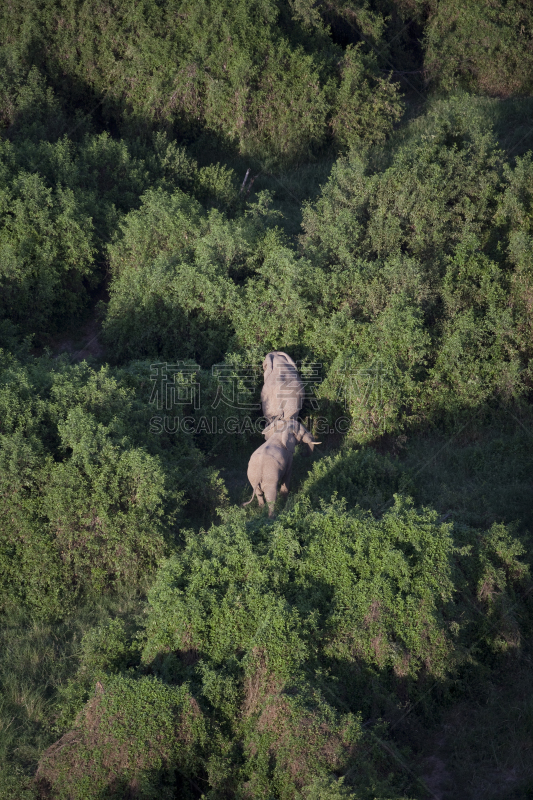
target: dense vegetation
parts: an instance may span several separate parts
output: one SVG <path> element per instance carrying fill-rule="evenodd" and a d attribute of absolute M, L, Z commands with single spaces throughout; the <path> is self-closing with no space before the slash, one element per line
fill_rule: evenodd
<path fill-rule="evenodd" d="M 125 797 L 296 800 L 416 800 L 431 796 L 519 800 L 533 792 L 531 507 L 533 344 L 533 158 L 532 154 L 533 12 L 526 0 L 328 0 L 185 1 L 11 0 L 0 7 L 0 716 L 0 800 L 99 800 Z M 302 414 L 323 443 L 308 460 L 296 455 L 294 489 L 271 521 L 254 504 L 245 511 L 247 458 L 262 440 L 257 427 L 261 360 L 269 350 L 285 350 L 300 362 L 308 396 Z"/>

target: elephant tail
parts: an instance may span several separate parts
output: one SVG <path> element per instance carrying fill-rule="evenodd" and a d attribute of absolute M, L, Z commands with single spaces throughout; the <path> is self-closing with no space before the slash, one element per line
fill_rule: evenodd
<path fill-rule="evenodd" d="M 257 493 L 260 488 L 260 483 L 258 483 L 253 489 L 252 496 L 250 500 L 242 504 L 242 508 L 252 503 L 253 500 Z"/>

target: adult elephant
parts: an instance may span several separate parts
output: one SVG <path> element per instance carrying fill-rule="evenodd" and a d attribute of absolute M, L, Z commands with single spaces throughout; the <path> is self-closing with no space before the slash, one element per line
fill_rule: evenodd
<path fill-rule="evenodd" d="M 261 393 L 262 413 L 269 423 L 278 418 L 290 419 L 297 417 L 302 407 L 304 399 L 304 388 L 295 363 L 289 355 L 280 351 L 274 351 L 267 354 L 263 362 L 264 378 L 264 385 Z"/>
<path fill-rule="evenodd" d="M 294 450 L 299 442 L 307 444 L 311 453 L 317 444 L 322 443 L 313 441 L 312 435 L 302 423 L 294 419 L 285 420 L 277 419 L 262 431 L 267 441 L 257 449 L 252 455 L 249 462 L 247 475 L 253 489 L 252 498 L 242 506 L 250 505 L 256 495 L 260 506 L 267 502 L 269 510 L 269 517 L 273 516 L 279 483 L 280 489 L 281 496 L 286 496 L 289 490 Z"/>

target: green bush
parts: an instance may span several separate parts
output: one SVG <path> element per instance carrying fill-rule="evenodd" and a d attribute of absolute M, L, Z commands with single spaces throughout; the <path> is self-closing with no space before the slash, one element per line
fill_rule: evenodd
<path fill-rule="evenodd" d="M 300 258 L 272 231 L 265 238 L 261 261 L 256 266 L 255 274 L 251 275 L 237 297 L 232 321 L 235 331 L 234 347 L 261 362 L 261 355 L 272 350 L 287 350 L 296 358 L 306 353 L 304 348 L 309 329 L 313 329 L 313 312 L 311 301 L 319 295 L 323 282 L 322 273 Z M 317 317 L 321 319 L 322 315 L 318 310 Z"/>
<path fill-rule="evenodd" d="M 522 219 L 529 202 L 528 161 L 519 159 L 515 169 L 506 165 L 491 132 L 482 129 L 483 117 L 467 109 L 463 99 L 433 105 L 424 118 L 414 121 L 380 163 L 354 154 L 338 161 L 317 203 L 304 209 L 304 233 L 301 238 L 302 254 L 329 276 L 331 289 L 322 293 L 321 312 L 325 319 L 307 339 L 314 357 L 327 363 L 328 374 L 319 392 L 331 403 L 343 399 L 353 421 L 351 433 L 360 440 L 413 423 L 475 407 L 495 397 L 507 403 L 522 396 L 529 385 L 526 305 L 529 289 L 526 228 L 517 229 L 517 219 Z"/>
<path fill-rule="evenodd" d="M 28 58 L 28 53 L 23 54 L 20 50 L 10 48 L 4 44 L 0 51 L 0 126 L 7 129 L 12 138 L 27 138 L 37 141 L 41 139 L 48 140 L 55 140 L 65 132 L 68 124 L 68 118 L 64 108 L 43 74 L 35 64 L 31 65 L 31 58 Z"/>
<path fill-rule="evenodd" d="M 214 209 L 207 217 L 196 200 L 179 191 L 169 194 L 160 189 L 145 194 L 141 210 L 130 212 L 122 227 L 122 236 L 110 248 L 110 257 L 114 278 L 104 326 L 105 339 L 112 348 L 114 360 L 134 357 L 159 356 L 170 359 L 197 358 L 208 364 L 222 359 L 230 338 L 229 311 L 235 295 L 234 285 L 230 278 L 232 271 L 238 272 L 251 250 L 251 230 L 240 222 L 229 223 Z"/>
<path fill-rule="evenodd" d="M 363 448 L 356 450 L 346 448 L 333 455 L 326 455 L 314 463 L 299 492 L 310 499 L 313 508 L 319 508 L 322 502 L 328 502 L 334 493 L 344 499 L 349 507 L 359 506 L 372 511 L 376 515 L 381 514 L 392 502 L 395 494 L 414 489 L 409 473 L 399 461 L 387 456 L 379 455 L 373 448 Z"/>
<path fill-rule="evenodd" d="M 113 277 L 104 325 L 104 337 L 109 346 L 112 359 L 158 357 L 176 360 L 193 358 L 205 367 L 222 361 L 229 348 L 237 353 L 251 353 L 254 361 L 261 362 L 259 355 L 279 334 L 275 320 L 279 318 L 282 326 L 293 324 L 294 304 L 293 284 L 295 276 L 289 273 L 288 265 L 293 263 L 298 270 L 292 251 L 284 247 L 280 233 L 274 229 L 265 232 L 264 219 L 269 213 L 267 194 L 249 207 L 246 215 L 231 221 L 214 208 L 206 214 L 198 202 L 178 189 L 170 194 L 159 187 L 144 194 L 141 208 L 128 214 L 121 225 L 121 233 L 108 248 Z M 271 280 L 270 303 L 264 297 L 264 276 Z M 279 303 L 280 281 L 285 283 L 286 308 Z M 261 328 L 263 320 L 270 330 L 276 324 L 276 332 L 267 334 Z M 305 322 L 302 318 L 298 332 L 301 337 Z"/>
<path fill-rule="evenodd" d="M 21 2 L 0 17 L 7 41 L 0 53 L 9 68 L 3 90 L 7 102 L 6 123 L 19 119 L 22 132 L 28 135 L 47 135 L 46 126 L 30 127 L 23 116 L 27 103 L 22 96 L 35 86 L 46 121 L 50 105 L 59 103 L 64 116 L 75 116 L 72 106 L 101 104 L 103 119 L 117 123 L 121 132 L 132 138 L 160 128 L 194 137 L 204 128 L 245 154 L 272 166 L 303 160 L 327 144 L 330 119 L 336 135 L 344 143 L 343 125 L 348 122 L 350 140 L 381 141 L 399 115 L 398 88 L 379 73 L 374 59 L 362 55 L 358 47 L 344 61 L 341 47 L 335 45 L 312 5 L 299 3 L 290 9 L 274 0 L 244 1 L 228 6 L 219 0 L 205 0 L 200 4 L 181 0 L 162 6 L 147 0 L 134 8 L 121 1 L 114 3 L 112 15 L 105 12 L 97 0 L 80 5 L 72 0 L 58 0 L 45 8 L 33 7 L 31 24 L 27 24 L 27 7 Z M 345 121 L 345 105 L 352 106 Z"/>
<path fill-rule="evenodd" d="M 152 190 L 144 195 L 142 209 L 130 212 L 109 251 L 114 276 L 104 331 L 115 358 L 181 355 L 209 366 L 229 353 L 258 364 L 265 350 L 280 349 L 324 365 L 325 379 L 319 391 L 327 417 L 347 411 L 352 421 L 350 435 L 361 441 L 422 421 L 427 422 L 486 402 L 495 396 L 506 402 L 522 397 L 528 385 L 528 267 L 514 265 L 528 227 L 517 229 L 513 206 L 529 202 L 527 161 L 519 160 L 514 170 L 506 165 L 491 131 L 483 130 L 483 114 L 468 111 L 463 98 L 446 104 L 438 103 L 400 135 L 384 163 L 354 153 L 338 161 L 317 203 L 305 207 L 301 252 L 296 252 L 278 231 L 262 227 L 267 221 L 262 197 L 244 216 L 230 221 L 213 209 L 206 216 L 200 206 L 181 191 Z M 498 244 L 493 219 L 509 247 Z"/>
<path fill-rule="evenodd" d="M 338 161 L 318 201 L 304 209 L 304 248 L 319 247 L 329 267 L 351 267 L 357 259 L 382 259 L 404 253 L 421 260 L 426 270 L 433 271 L 444 253 L 450 253 L 466 233 L 484 235 L 483 246 L 487 242 L 501 184 L 503 169 L 503 154 L 498 148 L 492 130 L 486 130 L 484 117 L 469 109 L 466 101 L 452 101 L 436 104 L 423 116 L 401 132 L 385 163 L 383 157 L 377 164 L 355 152 Z"/>
<path fill-rule="evenodd" d="M 378 74 L 376 59 L 364 58 L 360 54 L 361 42 L 354 48 L 349 45 L 344 54 L 341 69 L 341 80 L 335 101 L 335 112 L 330 122 L 334 136 L 341 146 L 355 147 L 363 145 L 383 143 L 392 131 L 393 125 L 400 119 L 403 109 L 399 99 L 398 85 Z"/>
<path fill-rule="evenodd" d="M 0 199 L 0 311 L 25 332 L 36 331 L 41 334 L 60 320 L 69 319 L 82 308 L 87 294 L 82 278 L 91 277 L 94 251 L 92 221 L 84 212 L 72 191 L 58 186 L 54 190 L 48 189 L 38 175 L 20 171 L 13 180 L 2 185 Z"/>
<path fill-rule="evenodd" d="M 0 395 L 2 412 L 0 462 L 2 510 L 0 528 L 2 585 L 1 606 L 22 604 L 38 615 L 60 614 L 70 610 L 81 592 L 94 596 L 122 585 L 141 585 L 167 550 L 178 513 L 186 501 L 186 491 L 195 504 L 198 497 L 222 499 L 215 475 L 202 467 L 202 457 L 190 437 L 178 431 L 171 435 L 161 430 L 159 437 L 150 432 L 150 419 L 154 410 L 149 403 L 149 370 L 137 378 L 133 372 L 114 376 L 107 367 L 96 372 L 85 364 L 74 366 L 37 359 L 24 366 L 4 355 Z"/>
<path fill-rule="evenodd" d="M 342 684 L 319 679 L 316 688 L 338 696 L 341 709 L 357 712 L 364 708 L 367 681 L 384 681 L 384 688 L 391 676 L 447 675 L 458 659 L 445 611 L 453 594 L 451 559 L 454 549 L 449 526 L 437 524 L 435 512 L 418 512 L 400 501 L 378 521 L 360 510 L 348 513 L 337 504 L 315 511 L 303 500 L 271 526 L 264 523 L 247 531 L 241 512 L 201 537 L 190 535 L 184 553 L 173 557 L 162 569 L 150 595 L 143 661 L 169 680 L 186 680 L 190 670 L 187 655 L 204 660 L 211 670 L 230 670 L 226 681 L 233 685 L 240 672 L 243 677 L 263 659 L 264 693 L 271 681 L 284 683 L 300 675 L 311 682 L 318 666 L 329 664 Z M 221 711 L 227 721 L 236 716 L 236 699 L 224 701 Z"/>
<path fill-rule="evenodd" d="M 446 674 L 455 661 L 452 640 L 442 613 L 453 590 L 449 559 L 454 550 L 447 526 L 436 526 L 434 513 L 419 513 L 400 503 L 379 522 L 362 513 L 348 514 L 334 504 L 314 513 L 304 501 L 278 522 L 247 526 L 242 510 L 228 514 L 224 523 L 200 535 L 190 532 L 184 550 L 164 564 L 149 595 L 148 614 L 139 644 L 143 647 L 141 670 L 153 677 L 116 676 L 116 669 L 129 653 L 120 624 L 107 639 L 103 630 L 84 640 L 84 668 L 77 679 L 83 685 L 88 670 L 99 681 L 94 699 L 89 700 L 74 729 L 43 755 L 37 776 L 54 796 L 97 796 L 112 769 L 120 790 L 131 780 L 134 755 L 140 797 L 149 797 L 167 778 L 169 764 L 194 780 L 205 774 L 214 792 L 269 797 L 272 791 L 285 800 L 334 771 L 343 773 L 354 761 L 364 736 L 361 726 L 362 688 L 371 671 L 376 681 L 383 669 L 416 676 L 422 669 L 436 675 Z M 174 717 L 178 694 L 184 707 L 189 686 L 194 686 L 195 700 L 187 700 L 196 726 L 187 737 L 188 750 L 179 750 L 183 736 L 165 720 Z M 337 680 L 319 668 L 331 660 L 354 663 L 351 689 L 342 668 L 336 670 Z M 366 798 L 371 790 L 371 776 L 363 765 L 351 782 Z M 158 711 L 163 727 L 155 745 L 150 726 Z M 389 776 L 387 786 L 392 797 L 396 778 Z M 146 765 L 152 760 L 153 771 L 147 776 Z M 202 752 L 195 764 L 192 754 Z"/>
<path fill-rule="evenodd" d="M 463 2 L 452 1 L 444 5 L 434 2 L 428 2 L 430 11 L 424 34 L 424 67 L 430 80 L 442 90 L 449 91 L 461 86 L 475 92 L 501 97 L 518 94 L 530 94 L 533 86 L 533 62 L 531 52 L 531 27 L 533 19 L 530 5 L 523 0 L 512 0 L 508 3 L 470 0 Z"/>
<path fill-rule="evenodd" d="M 157 134 L 149 146 L 113 139 L 105 132 L 99 135 L 87 134 L 77 141 L 64 137 L 52 142 L 18 137 L 14 142 L 0 141 L 0 283 L 2 290 L 0 312 L 23 333 L 33 333 L 41 344 L 54 331 L 74 323 L 88 306 L 92 290 L 102 285 L 105 275 L 104 263 L 107 246 L 117 232 L 122 216 L 142 203 L 143 193 L 151 187 L 172 191 L 185 190 L 209 207 L 218 207 L 233 213 L 239 206 L 233 171 L 217 163 L 202 167 L 163 133 Z M 188 201 L 200 210 L 198 203 L 189 196 Z"/>
<path fill-rule="evenodd" d="M 99 682 L 94 696 L 80 716 L 76 731 L 67 734 L 43 754 L 36 777 L 41 792 L 47 797 L 52 786 L 53 797 L 78 799 L 107 797 L 119 799 L 132 792 L 143 798 L 170 798 L 175 796 L 177 772 L 187 778 L 201 769 L 202 745 L 206 735 L 202 711 L 186 687 L 171 687 L 149 676 L 136 679 L 119 676 L 107 680 L 104 688 Z"/>
<path fill-rule="evenodd" d="M 473 668 L 473 651 L 486 660 L 516 649 L 531 627 L 530 584 L 523 546 L 504 525 L 494 525 L 487 533 L 439 522 L 435 511 L 415 509 L 410 501 L 396 496 L 395 504 L 378 519 L 358 508 L 346 512 L 343 502 L 323 503 L 316 511 L 306 496 L 273 522 L 236 509 L 226 512 L 224 522 L 206 531 L 187 533 L 185 546 L 162 565 L 148 596 L 148 607 L 136 643 L 129 643 L 120 623 L 85 637 L 83 665 L 70 689 L 87 687 L 87 677 L 98 681 L 96 692 L 79 715 L 76 727 L 43 755 L 38 775 L 48 781 L 52 797 L 100 796 L 87 783 L 87 773 L 104 784 L 113 768 L 121 791 L 132 776 L 134 754 L 140 797 L 149 797 L 168 777 L 168 764 L 217 795 L 292 798 L 325 789 L 330 773 L 346 774 L 346 789 L 363 798 L 405 796 L 406 782 L 376 753 L 369 755 L 378 738 L 361 723 L 395 704 L 397 688 L 401 685 L 412 703 L 425 698 L 430 679 L 444 690 Z M 182 735 L 166 721 L 176 715 L 177 696 L 193 721 L 184 751 Z M 161 711 L 163 728 L 155 746 L 151 726 L 155 707 Z M 146 766 L 151 758 L 155 769 L 147 776 Z M 135 670 L 135 656 L 141 650 L 141 664 Z M 331 485 L 343 483 L 331 472 Z"/>

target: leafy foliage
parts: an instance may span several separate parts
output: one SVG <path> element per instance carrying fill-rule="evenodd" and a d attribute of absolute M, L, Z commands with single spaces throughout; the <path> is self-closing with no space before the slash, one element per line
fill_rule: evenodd
<path fill-rule="evenodd" d="M 0 8 L 0 447 L 0 798 L 182 798 L 293 800 L 406 800 L 424 794 L 424 755 L 443 754 L 453 738 L 454 791 L 465 798 L 525 796 L 531 781 L 529 684 L 532 614 L 529 558 L 533 285 L 533 170 L 531 154 L 531 12 L 524 0 L 437 3 L 432 0 L 237 0 L 112 1 L 16 0 Z M 246 460 L 261 438 L 256 429 L 261 361 L 268 350 L 286 350 L 316 384 L 302 411 L 321 443 L 308 468 L 296 453 L 292 494 L 277 519 L 229 505 L 243 500 Z M 53 353 L 74 349 L 87 324 L 97 359 L 74 365 Z M 470 722 L 481 727 L 477 753 L 488 782 L 475 784 L 460 758 L 474 758 Z M 503 702 L 520 717 L 513 735 L 510 712 L 500 713 Z"/>
<path fill-rule="evenodd" d="M 140 583 L 166 552 L 177 513 L 184 505 L 186 491 L 201 491 L 203 497 L 212 478 L 201 466 L 202 456 L 185 434 L 153 436 L 149 433 L 150 406 L 148 393 L 131 373 L 121 378 L 106 368 L 96 371 L 85 365 L 71 367 L 38 359 L 24 366 L 4 356 L 1 397 L 2 417 L 1 481 L 3 507 L 1 533 L 2 606 L 21 602 L 38 615 L 57 614 L 71 607 L 79 593 L 98 594 L 116 585 Z M 217 494 L 216 482 L 211 488 Z"/>
<path fill-rule="evenodd" d="M 233 284 L 228 278 L 231 273 L 238 274 L 251 250 L 253 230 L 239 222 L 232 224 L 214 210 L 206 217 L 198 203 L 179 190 L 171 195 L 160 189 L 144 195 L 142 208 L 129 214 L 123 228 L 123 236 L 109 248 L 114 277 L 105 326 L 106 337 L 115 350 L 115 358 L 142 357 L 155 354 L 169 358 L 178 351 L 181 358 L 201 357 L 205 364 L 222 359 L 229 337 L 227 318 L 234 296 Z"/>
<path fill-rule="evenodd" d="M 376 170 L 369 161 L 354 155 L 339 162 L 315 207 L 307 206 L 304 217 L 303 253 L 329 273 L 335 283 L 336 306 L 341 312 L 334 321 L 351 347 L 343 346 L 321 391 L 333 400 L 347 379 L 364 381 L 364 371 L 373 373 L 380 386 L 369 392 L 364 385 L 351 391 L 350 408 L 359 437 L 378 417 L 382 432 L 402 417 L 401 407 L 408 409 L 412 420 L 481 403 L 494 394 L 503 399 L 520 396 L 528 383 L 525 360 L 520 357 L 522 328 L 526 318 L 510 310 L 512 291 L 504 248 L 494 240 L 492 219 L 509 192 L 502 182 L 515 181 L 511 168 L 504 173 L 502 156 L 490 134 L 482 130 L 477 119 L 466 116 L 463 105 L 447 104 L 452 118 L 443 119 L 441 106 L 429 113 L 424 127 L 413 123 L 413 136 L 405 135 L 386 169 Z M 314 346 L 315 354 L 329 355 Z M 339 289 L 344 299 L 339 303 Z"/>
<path fill-rule="evenodd" d="M 494 652 L 516 646 L 522 631 L 528 630 L 528 611 L 521 596 L 528 585 L 522 546 L 503 525 L 481 534 L 465 528 L 457 532 L 459 547 L 453 542 L 451 525 L 438 523 L 435 511 L 416 511 L 408 500 L 397 497 L 395 505 L 378 520 L 359 509 L 347 513 L 342 503 L 325 504 L 316 512 L 304 498 L 273 524 L 262 520 L 247 524 L 242 510 L 228 512 L 222 525 L 187 535 L 186 546 L 162 566 L 148 597 L 148 612 L 138 644 L 128 644 L 119 625 L 86 639 L 82 681 L 91 675 L 99 681 L 95 697 L 86 704 L 75 729 L 46 752 L 38 773 L 52 782 L 55 796 L 99 796 L 97 789 L 86 782 L 90 738 L 94 776 L 110 785 L 109 768 L 118 769 L 122 781 L 132 781 L 132 752 L 139 747 L 135 760 L 140 796 L 151 797 L 168 778 L 169 763 L 196 781 L 205 775 L 214 793 L 268 797 L 273 789 L 280 798 L 293 798 L 299 788 L 323 785 L 331 770 L 343 772 L 358 758 L 358 775 L 350 771 L 349 785 L 360 797 L 372 797 L 373 768 L 357 756 L 368 736 L 361 727 L 361 714 L 368 715 L 371 685 L 374 702 L 390 703 L 398 681 L 406 681 L 413 699 L 431 676 L 444 683 L 468 662 L 467 652 L 474 642 Z M 182 745 L 184 733 L 166 739 L 167 717 L 174 715 L 178 694 L 184 704 L 190 690 L 187 750 L 169 751 Z M 148 730 L 153 713 L 140 722 L 148 691 L 163 718 L 161 734 Z M 117 668 L 140 647 L 143 653 L 136 678 L 117 675 Z M 398 775 L 381 784 L 382 797 L 399 790 Z M 127 736 L 129 757 L 120 756 L 122 736 Z M 243 742 L 239 757 L 234 749 L 236 742 Z M 488 609 L 478 617 L 476 605 Z"/>
<path fill-rule="evenodd" d="M 99 135 L 87 135 L 77 144 L 65 136 L 57 142 L 22 140 L 12 144 L 8 141 L 0 142 L 0 237 L 2 296 L 1 312 L 24 332 L 37 334 L 38 338 L 60 326 L 72 322 L 87 305 L 90 290 L 102 282 L 105 247 L 115 232 L 123 214 L 138 206 L 140 196 L 151 186 L 169 190 L 185 189 L 210 206 L 232 209 L 237 201 L 232 171 L 218 164 L 200 168 L 183 147 L 179 147 L 162 133 L 155 136 L 152 147 L 139 149 L 113 139 L 105 132 Z M 136 148 L 140 156 L 132 155 Z"/>
<path fill-rule="evenodd" d="M 386 456 L 381 456 L 373 449 L 346 449 L 332 455 L 326 455 L 314 464 L 301 488 L 301 493 L 308 497 L 313 507 L 319 509 L 321 502 L 328 502 L 334 494 L 338 494 L 351 507 L 358 506 L 369 509 L 375 514 L 381 514 L 392 501 L 395 494 L 415 489 L 408 471 L 398 461 Z"/>
<path fill-rule="evenodd" d="M 531 92 L 533 72 L 533 63 L 531 59 L 531 33 L 532 13 L 529 4 L 521 0 L 513 0 L 505 3 L 480 2 L 468 1 L 447 3 L 445 9 L 441 4 L 430 2 L 430 14 L 425 32 L 425 66 L 431 79 L 440 87 L 448 91 L 460 86 L 479 92 L 504 97 L 513 94 L 526 94 Z"/>
<path fill-rule="evenodd" d="M 184 687 L 171 687 L 149 677 L 136 680 L 121 676 L 108 681 L 105 692 L 98 683 L 95 696 L 85 709 L 76 732 L 68 734 L 44 753 L 36 778 L 44 793 L 52 784 L 55 797 L 86 798 L 101 797 L 104 793 L 111 798 L 122 798 L 128 790 L 147 798 L 173 797 L 175 787 L 174 771 L 177 764 L 186 775 L 197 769 L 205 732 L 200 708 Z M 95 759 L 95 748 L 99 756 Z"/>
<path fill-rule="evenodd" d="M 36 9 L 30 28 L 25 25 L 25 4 L 16 5 L 0 19 L 10 42 L 4 49 L 4 60 L 11 65 L 11 84 L 6 80 L 7 119 L 29 133 L 37 132 L 24 120 L 24 94 L 36 83 L 43 112 L 57 101 L 48 85 L 48 81 L 61 98 L 68 82 L 70 101 L 94 102 L 94 96 L 101 98 L 104 116 L 118 119 L 124 134 L 164 127 L 190 135 L 202 127 L 237 145 L 241 152 L 272 164 L 304 159 L 326 142 L 329 120 L 337 110 L 336 130 L 340 130 L 339 102 L 354 102 L 349 124 L 365 142 L 377 140 L 365 123 L 372 116 L 380 139 L 391 130 L 391 121 L 400 111 L 396 87 L 379 75 L 375 64 L 355 50 L 340 73 L 336 65 L 343 52 L 333 44 L 311 6 L 305 11 L 301 3 L 291 16 L 280 2 L 264 0 L 260 3 L 244 0 L 229 7 L 218 0 L 200 3 L 175 2 L 162 6 L 147 0 L 133 10 L 127 3 L 115 2 L 112 13 L 96 1 L 80 5 L 70 0 L 60 0 L 45 9 Z M 44 57 L 38 43 L 48 42 Z"/>
<path fill-rule="evenodd" d="M 398 101 L 397 86 L 384 77 L 379 76 L 374 61 L 374 69 L 368 69 L 368 62 L 372 63 L 372 59 L 362 59 L 360 53 L 361 43 L 354 48 L 348 46 L 345 52 L 341 68 L 341 81 L 336 100 L 336 111 L 330 123 L 336 139 L 342 145 L 353 147 L 369 144 L 383 143 L 391 132 L 393 124 L 399 120 L 403 109 Z M 374 80 L 368 80 L 370 75 Z"/>
<path fill-rule="evenodd" d="M 80 309 L 80 302 L 85 294 L 82 279 L 91 273 L 94 248 L 92 237 L 92 222 L 83 212 L 71 190 L 58 187 L 54 193 L 46 187 L 38 175 L 19 172 L 13 181 L 2 187 L 0 212 L 1 312 L 26 331 L 36 330 L 41 332 L 58 318 L 71 316 Z"/>

